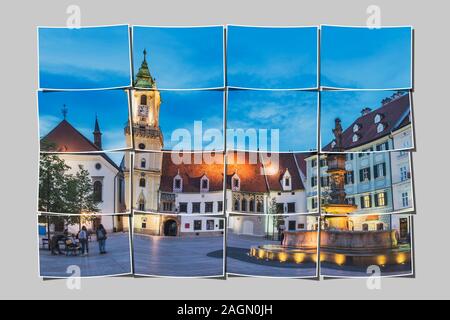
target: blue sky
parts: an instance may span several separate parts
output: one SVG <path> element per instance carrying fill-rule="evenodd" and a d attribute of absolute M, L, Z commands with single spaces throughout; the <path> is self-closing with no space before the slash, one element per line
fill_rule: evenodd
<path fill-rule="evenodd" d="M 102 146 L 104 150 L 109 150 L 123 148 L 127 147 L 124 134 L 124 128 L 128 118 L 128 98 L 125 90 L 117 90 L 100 91 L 54 92 L 38 92 L 39 106 L 39 117 L 40 139 L 48 133 L 63 119 L 62 109 L 65 103 L 68 111 L 66 120 L 92 142 L 93 140 L 93 134 L 96 114 L 97 114 L 102 135 Z"/>
<path fill-rule="evenodd" d="M 332 130 L 335 124 L 335 118 L 340 118 L 342 122 L 342 126 L 345 131 L 355 120 L 361 116 L 361 112 L 366 106 L 373 110 L 381 107 L 381 101 L 386 98 L 391 96 L 397 91 L 323 91 L 321 94 L 321 134 L 322 148 L 335 139 Z"/>
<path fill-rule="evenodd" d="M 128 26 L 101 27 L 93 27 L 76 29 L 58 28 L 39 28 L 39 64 L 40 88 L 67 89 L 85 89 L 106 88 L 127 86 L 131 85 L 130 74 L 129 33 Z"/>
<path fill-rule="evenodd" d="M 377 29 L 342 27 L 331 27 L 323 26 L 321 34 L 321 86 L 359 89 L 384 89 L 407 88 L 411 87 L 411 43 L 412 39 L 410 27 L 386 28 Z"/>
<path fill-rule="evenodd" d="M 194 137 L 202 144 L 197 145 L 207 150 L 212 149 L 211 141 L 206 139 L 203 142 L 202 136 L 194 133 L 194 121 L 201 121 L 203 134 L 209 129 L 215 129 L 223 135 L 223 92 L 212 90 L 210 91 L 165 91 L 161 92 L 161 97 L 162 101 L 160 109 L 160 126 L 164 136 L 164 149 L 169 150 L 178 145 L 179 140 L 172 141 L 172 135 L 175 130 L 180 129 L 184 129 L 188 130 L 191 137 L 192 149 L 198 150 L 201 148 L 194 146 Z M 217 141 L 216 150 L 223 150 L 223 136 L 221 140 Z"/>
<path fill-rule="evenodd" d="M 317 93 L 306 91 L 264 91 L 230 90 L 228 97 L 227 124 L 227 129 L 279 129 L 279 151 L 283 152 L 294 151 L 308 151 L 317 149 Z M 227 149 L 237 148 L 239 149 L 248 148 L 248 146 L 236 145 L 233 148 L 231 139 L 228 135 L 227 142 Z M 259 150 L 265 150 L 264 146 L 258 144 Z M 269 148 L 271 145 L 270 138 L 268 142 Z"/>
<path fill-rule="evenodd" d="M 133 27 L 133 54 L 134 72 L 137 73 L 143 59 L 143 50 L 147 49 L 147 59 L 150 71 L 159 89 L 190 89 L 224 87 L 224 76 L 223 27 L 166 28 L 156 27 Z"/>
<path fill-rule="evenodd" d="M 228 26 L 227 61 L 228 85 L 235 87 L 275 89 L 311 88 L 317 87 L 317 27 L 295 28 L 269 28 Z"/>

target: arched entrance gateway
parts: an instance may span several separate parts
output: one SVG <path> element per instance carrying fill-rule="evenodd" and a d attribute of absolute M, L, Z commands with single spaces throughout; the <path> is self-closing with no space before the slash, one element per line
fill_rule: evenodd
<path fill-rule="evenodd" d="M 164 229 L 163 227 L 164 236 L 177 236 L 178 230 L 177 222 L 176 221 L 172 219 L 168 219 L 168 220 L 164 222 Z"/>

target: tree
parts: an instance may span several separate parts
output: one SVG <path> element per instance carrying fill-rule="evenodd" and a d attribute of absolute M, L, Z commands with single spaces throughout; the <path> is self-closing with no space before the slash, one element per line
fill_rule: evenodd
<path fill-rule="evenodd" d="M 64 161 L 54 154 L 42 154 L 40 158 L 39 179 L 39 201 L 38 206 L 40 211 L 60 213 L 66 212 L 66 202 L 64 196 L 66 189 L 66 180 L 67 178 L 65 172 L 71 168 L 66 165 Z"/>
<path fill-rule="evenodd" d="M 68 215 L 62 216 L 52 216 L 52 223 L 62 223 L 72 225 L 78 224 L 95 220 L 95 216 L 78 216 L 82 214 L 98 212 L 98 203 L 94 201 L 92 181 L 87 170 L 80 166 L 78 172 L 74 175 L 66 173 L 72 168 L 64 163 L 66 162 L 54 154 L 42 154 L 40 160 L 39 183 L 39 201 L 38 206 L 40 211 L 55 213 L 68 213 Z"/>
<path fill-rule="evenodd" d="M 274 218 L 272 218 L 272 239 L 274 239 L 274 231 L 277 230 L 278 232 L 280 225 L 284 225 L 284 217 L 278 213 L 278 205 L 276 199 L 277 198 L 272 198 L 271 201 L 269 208 L 269 215 Z M 280 237 L 280 235 L 277 236 Z"/>

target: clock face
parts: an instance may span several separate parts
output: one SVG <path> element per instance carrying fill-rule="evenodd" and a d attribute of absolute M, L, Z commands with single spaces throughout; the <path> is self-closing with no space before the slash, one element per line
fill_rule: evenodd
<path fill-rule="evenodd" d="M 139 116 L 143 117 L 147 117 L 148 115 L 148 106 L 144 105 L 139 105 L 138 110 L 138 112 Z"/>

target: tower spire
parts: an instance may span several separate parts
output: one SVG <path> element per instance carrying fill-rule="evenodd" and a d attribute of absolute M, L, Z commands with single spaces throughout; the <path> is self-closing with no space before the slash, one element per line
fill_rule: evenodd
<path fill-rule="evenodd" d="M 143 55 L 144 57 L 140 67 L 137 73 L 134 81 L 134 85 L 135 87 L 144 88 L 155 88 L 155 81 L 152 77 L 149 70 L 146 58 L 147 54 L 147 50 L 145 48 L 143 51 Z"/>
<path fill-rule="evenodd" d="M 102 134 L 100 130 L 98 119 L 97 113 L 95 118 L 94 133 L 93 131 L 94 139 L 94 144 L 100 149 L 102 149 L 102 137 L 101 139 Z"/>

